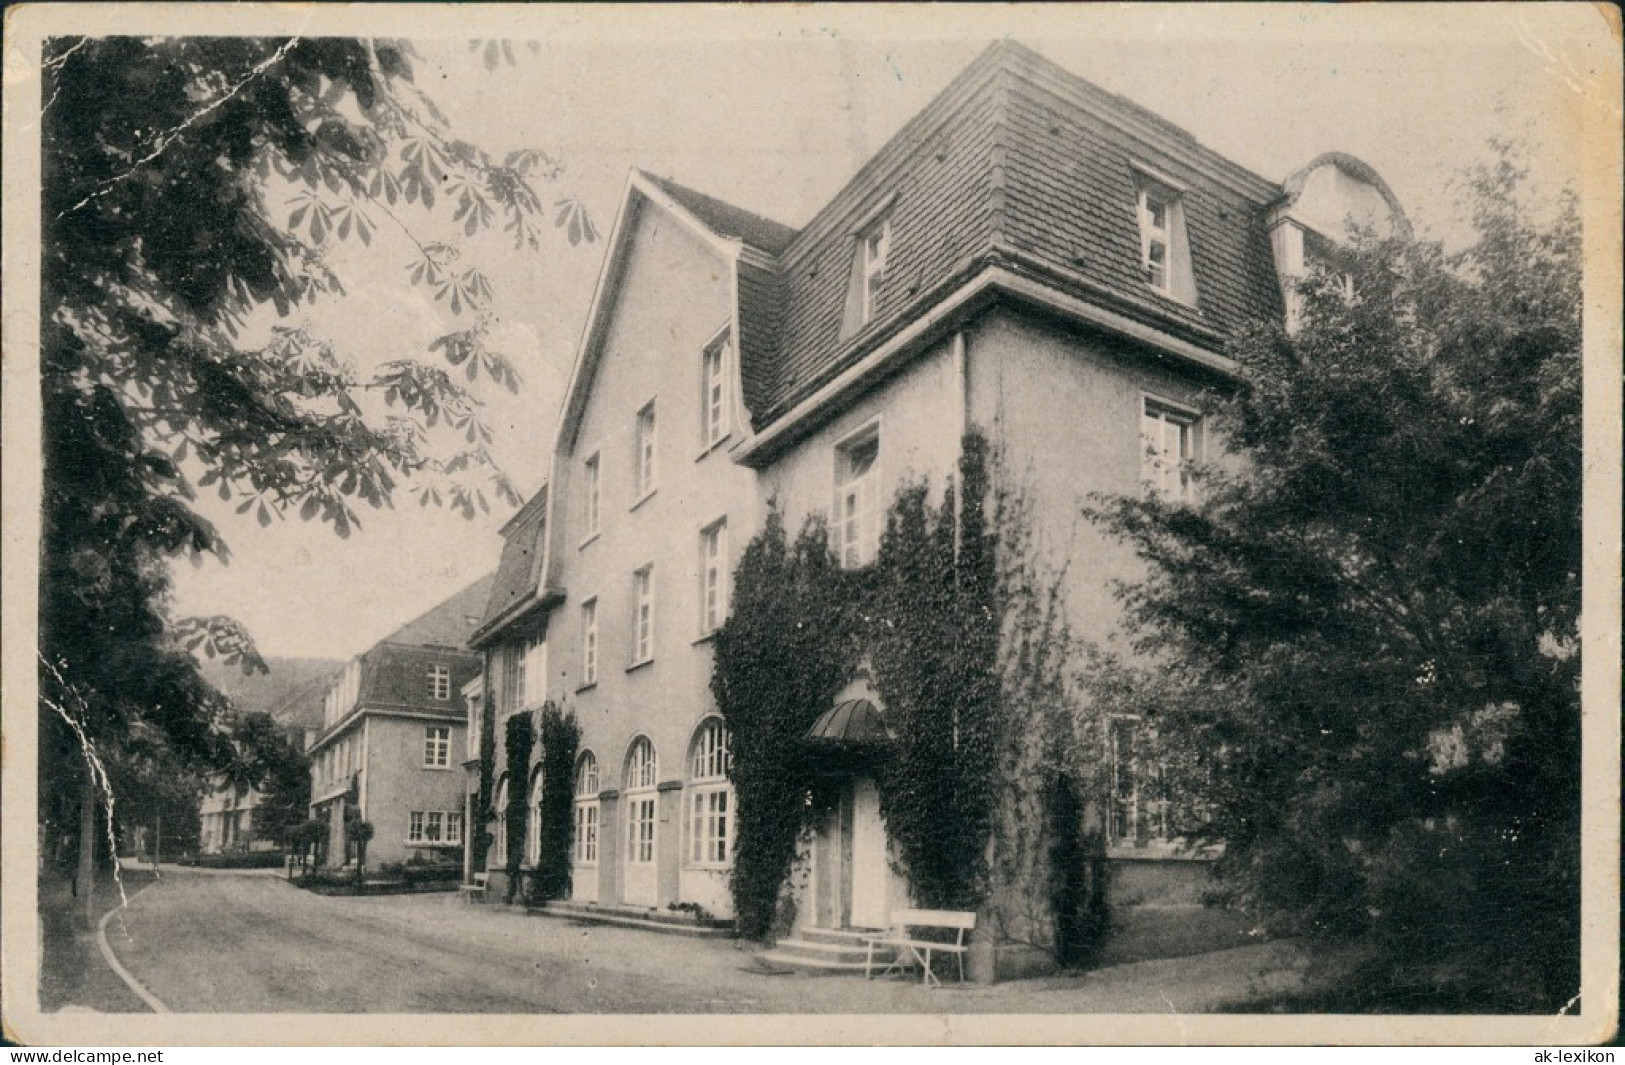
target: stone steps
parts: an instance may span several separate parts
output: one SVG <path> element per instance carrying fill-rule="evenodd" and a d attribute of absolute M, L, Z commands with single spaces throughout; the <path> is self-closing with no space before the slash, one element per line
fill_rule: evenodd
<path fill-rule="evenodd" d="M 803 929 L 795 937 L 779 941 L 773 948 L 753 955 L 758 964 L 771 971 L 793 971 L 811 975 L 839 975 L 864 974 L 867 968 L 868 949 L 864 941 L 867 936 L 880 934 L 879 930 Z M 876 948 L 872 958 L 875 973 L 891 964 L 896 953 L 888 948 Z"/>
<path fill-rule="evenodd" d="M 667 934 L 701 938 L 731 938 L 734 934 L 733 921 L 711 917 L 701 917 L 690 912 L 653 909 L 631 906 L 596 904 L 562 901 L 555 901 L 529 909 L 531 913 L 581 922 L 639 929 Z"/>

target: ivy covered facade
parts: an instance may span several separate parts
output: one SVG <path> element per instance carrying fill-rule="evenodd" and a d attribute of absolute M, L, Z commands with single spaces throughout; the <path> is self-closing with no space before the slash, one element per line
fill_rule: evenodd
<path fill-rule="evenodd" d="M 540 868 L 541 896 L 627 911 L 686 909 L 737 920 L 745 935 L 788 939 L 807 929 L 881 928 L 892 910 L 918 904 L 978 912 L 972 969 L 989 976 L 1082 959 L 1103 928 L 1104 899 L 1198 892 L 1203 856 L 1182 845 L 1175 805 L 1192 783 L 1158 764 L 1144 722 L 1093 717 L 1073 682 L 1090 647 L 1120 651 L 1113 582 L 1137 576 L 1134 555 L 1081 518 L 1091 495 L 1196 492 L 1192 469 L 1219 450 L 1204 437 L 1203 395 L 1235 381 L 1224 338 L 1249 321 L 1290 317 L 1294 284 L 1344 217 L 1398 227 L 1404 220 L 1380 178 L 1347 156 L 1326 156 L 1278 184 L 1204 149 L 1188 133 L 1012 44 L 992 46 L 886 145 L 806 225 L 794 230 L 639 170 L 630 176 L 559 421 L 548 484 L 511 522 L 491 604 L 472 643 L 486 653 L 481 709 L 470 714 L 470 795 L 472 862 L 497 884 Z M 508 764 L 508 719 L 530 715 L 527 768 Z"/>

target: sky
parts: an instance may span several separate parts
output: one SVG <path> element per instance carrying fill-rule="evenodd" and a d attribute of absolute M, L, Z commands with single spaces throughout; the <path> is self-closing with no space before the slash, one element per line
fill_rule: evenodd
<path fill-rule="evenodd" d="M 410 36 L 421 53 L 415 80 L 447 114 L 455 135 L 495 152 L 538 146 L 564 159 L 565 176 L 544 195 L 571 194 L 585 203 L 601 235 L 597 243 L 573 248 L 552 228 L 540 253 L 517 253 L 498 238 L 476 240 L 466 251 L 496 286 L 497 344 L 514 359 L 525 383 L 517 396 L 492 399 L 496 456 L 526 495 L 542 484 L 556 417 L 630 168 L 640 167 L 793 226 L 804 224 L 882 144 L 993 40 L 1006 36 L 1175 122 L 1208 146 L 1276 182 L 1326 150 L 1346 151 L 1373 166 L 1390 184 L 1420 234 L 1459 243 L 1455 178 L 1488 157 L 1491 137 L 1515 138 L 1528 145 L 1532 186 L 1548 194 L 1565 184 L 1612 188 L 1582 118 L 1610 108 L 1617 137 L 1618 96 L 1608 85 L 1620 58 L 1595 9 L 1586 5 L 1056 5 L 600 8 L 379 7 L 311 25 L 307 8 L 302 31 Z M 293 518 L 265 530 L 210 497 L 203 507 L 231 545 L 232 561 L 176 570 L 175 614 L 228 614 L 247 624 L 264 654 L 348 658 L 495 567 L 508 506 L 472 520 L 402 499 L 394 511 L 365 512 L 362 530 L 347 540 Z M 350 295 L 310 309 L 309 325 L 366 360 L 417 352 L 454 320 L 405 279 L 410 246 L 388 238 L 334 252 Z M 466 41 L 475 36 L 538 42 L 514 49 L 516 64 L 488 72 Z M 407 222 L 431 234 L 440 221 L 417 217 Z"/>

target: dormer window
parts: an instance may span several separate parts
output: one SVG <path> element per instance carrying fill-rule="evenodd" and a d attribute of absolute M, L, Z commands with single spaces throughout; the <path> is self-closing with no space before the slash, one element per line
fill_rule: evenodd
<path fill-rule="evenodd" d="M 885 275 L 891 239 L 890 218 L 882 218 L 868 227 L 860 237 L 860 277 L 861 281 L 859 323 L 866 325 L 874 316 Z"/>
<path fill-rule="evenodd" d="M 888 272 L 892 235 L 891 209 L 888 201 L 855 230 L 852 265 L 841 337 L 851 336 L 876 318 Z"/>
<path fill-rule="evenodd" d="M 1183 212 L 1182 196 L 1171 184 L 1141 174 L 1137 182 L 1137 213 L 1140 242 L 1140 273 L 1143 280 L 1153 291 L 1188 304 L 1195 304 L 1196 297 Z"/>
<path fill-rule="evenodd" d="M 1155 289 L 1165 293 L 1170 291 L 1169 249 L 1170 245 L 1169 221 L 1173 200 L 1163 189 L 1143 185 L 1139 191 L 1139 213 L 1141 245 L 1141 268 L 1145 281 Z"/>

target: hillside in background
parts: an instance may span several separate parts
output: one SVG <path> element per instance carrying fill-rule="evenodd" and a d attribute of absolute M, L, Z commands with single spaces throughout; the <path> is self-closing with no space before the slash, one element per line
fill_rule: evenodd
<path fill-rule="evenodd" d="M 244 713 L 267 712 L 281 724 L 303 728 L 319 728 L 321 724 L 323 697 L 335 674 L 345 666 L 342 660 L 315 658 L 269 657 L 266 661 L 269 673 L 246 675 L 237 666 L 228 666 L 217 660 L 203 660 L 200 671 L 216 687 L 231 698 L 238 711 Z"/>

